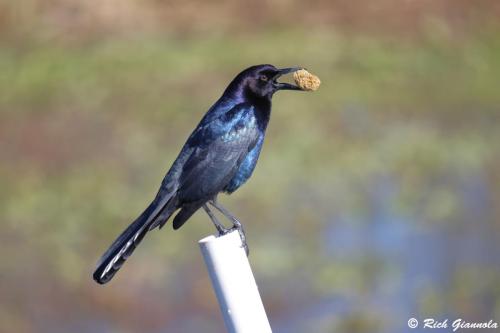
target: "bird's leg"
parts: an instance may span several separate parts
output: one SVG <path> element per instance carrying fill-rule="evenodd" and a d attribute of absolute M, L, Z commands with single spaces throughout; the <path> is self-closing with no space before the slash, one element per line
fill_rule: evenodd
<path fill-rule="evenodd" d="M 233 225 L 233 229 L 236 229 L 239 233 L 242 243 L 243 248 L 244 248 L 247 255 L 248 257 L 249 253 L 249 249 L 246 241 L 246 237 L 245 232 L 242 225 L 240 221 L 235 217 L 226 209 L 215 200 L 217 199 L 213 199 L 208 202 L 227 218 L 232 221 Z"/>
<path fill-rule="evenodd" d="M 205 203 L 203 206 L 203 207 L 205 211 L 208 215 L 212 221 L 218 232 L 220 236 L 227 234 L 230 230 L 231 229 L 226 228 L 217 218 Z"/>

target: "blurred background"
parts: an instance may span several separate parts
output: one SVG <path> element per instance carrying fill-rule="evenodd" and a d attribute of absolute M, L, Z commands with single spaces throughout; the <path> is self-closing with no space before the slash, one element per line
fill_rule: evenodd
<path fill-rule="evenodd" d="M 315 93 L 280 93 L 275 96 L 273 113 L 262 155 L 252 179 L 233 196 L 219 199 L 245 223 L 251 253 L 250 259 L 275 333 L 323 332 L 403 332 L 410 317 L 476 321 L 500 320 L 500 2 L 493 0 L 263 1 L 65 0 L 0 1 L 0 331 L 26 333 L 140 332 L 145 333 L 224 332 L 223 322 L 196 241 L 215 231 L 205 212 L 199 212 L 178 233 L 169 226 L 151 233 L 111 283 L 101 287 L 90 279 L 97 260 L 112 241 L 152 200 L 161 180 L 194 126 L 237 72 L 253 64 L 270 63 L 280 67 L 300 65 L 319 75 L 323 86 Z"/>

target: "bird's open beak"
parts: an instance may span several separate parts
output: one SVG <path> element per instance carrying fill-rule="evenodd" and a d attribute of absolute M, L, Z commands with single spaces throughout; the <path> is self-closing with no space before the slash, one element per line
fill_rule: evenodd
<path fill-rule="evenodd" d="M 297 71 L 303 68 L 299 67 L 290 67 L 292 68 L 287 68 L 279 69 L 278 72 L 273 79 L 274 85 L 277 91 L 278 90 L 302 90 L 301 88 L 297 86 L 292 84 L 286 83 L 277 82 L 277 79 L 283 75 Z"/>

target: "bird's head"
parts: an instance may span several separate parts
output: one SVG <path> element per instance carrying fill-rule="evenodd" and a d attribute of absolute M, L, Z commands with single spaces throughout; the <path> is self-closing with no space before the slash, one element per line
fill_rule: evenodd
<path fill-rule="evenodd" d="M 277 90 L 302 90 L 299 87 L 292 84 L 279 82 L 277 81 L 279 77 L 285 74 L 291 73 L 301 69 L 300 67 L 295 67 L 279 69 L 272 65 L 267 64 L 253 66 L 246 69 L 236 76 L 227 89 L 227 91 L 240 93 L 247 97 L 253 97 L 270 99 Z"/>

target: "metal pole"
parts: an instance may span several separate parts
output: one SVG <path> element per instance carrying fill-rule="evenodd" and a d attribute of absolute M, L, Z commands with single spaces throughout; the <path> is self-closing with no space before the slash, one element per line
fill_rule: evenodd
<path fill-rule="evenodd" d="M 242 247 L 242 243 L 238 232 L 235 231 L 219 237 L 209 236 L 199 241 L 199 243 L 215 293 L 217 297 L 224 320 L 226 328 L 229 333 L 268 333 L 272 332 L 246 253 Z"/>

